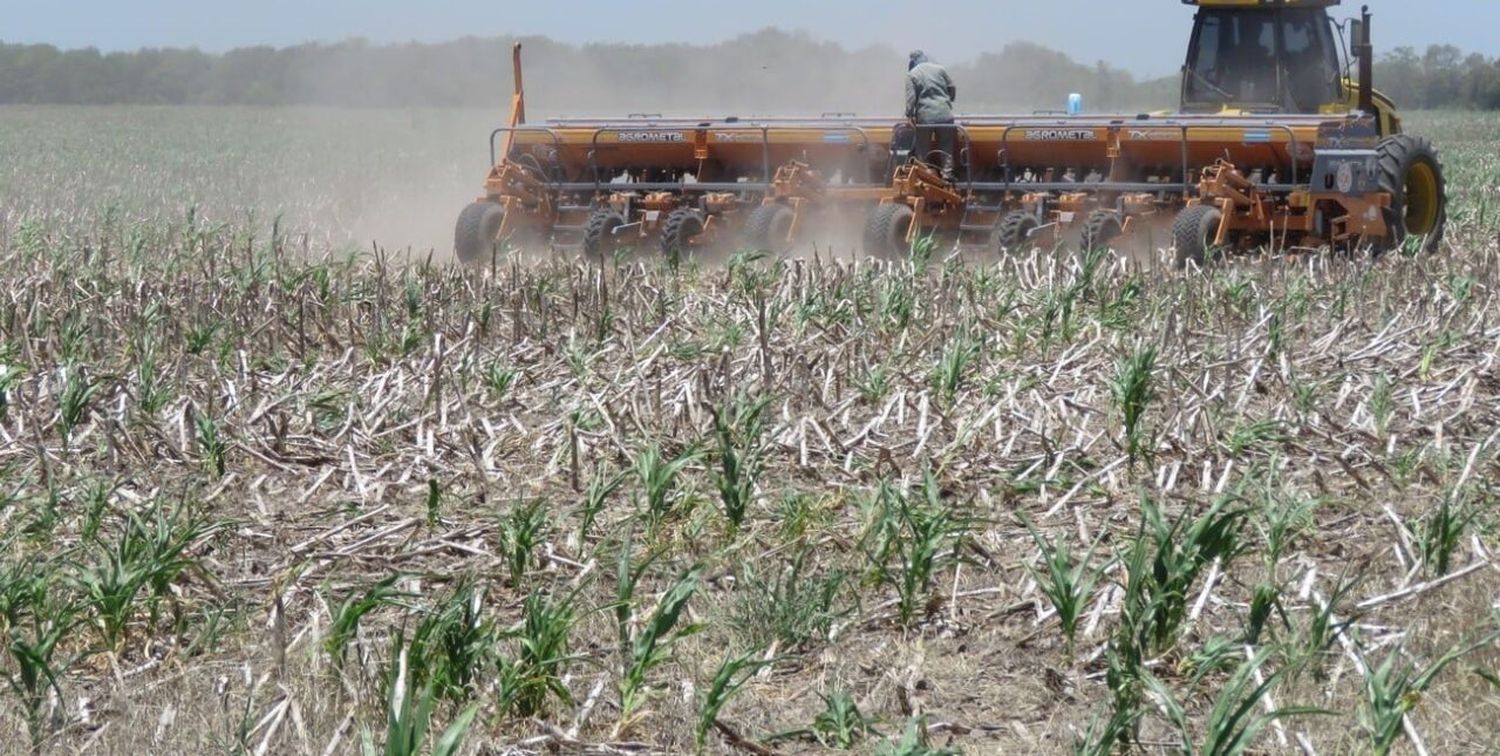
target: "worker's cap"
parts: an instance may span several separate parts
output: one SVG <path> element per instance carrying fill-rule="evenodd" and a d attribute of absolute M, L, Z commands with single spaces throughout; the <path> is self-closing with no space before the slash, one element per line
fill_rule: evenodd
<path fill-rule="evenodd" d="M 914 50 L 909 55 L 908 61 L 909 69 L 914 68 L 918 65 L 929 61 L 927 54 L 921 50 Z"/>

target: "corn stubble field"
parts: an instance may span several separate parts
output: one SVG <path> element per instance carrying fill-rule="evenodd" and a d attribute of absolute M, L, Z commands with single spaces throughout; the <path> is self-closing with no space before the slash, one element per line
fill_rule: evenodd
<path fill-rule="evenodd" d="M 1484 753 L 1500 747 L 1499 550 L 1500 330 L 1495 118 L 1455 114 L 1412 119 L 1443 148 L 1454 196 L 1451 233 L 1437 256 L 1257 258 L 1183 275 L 1104 254 L 955 259 L 925 248 L 903 263 L 736 254 L 727 263 L 674 269 L 642 256 L 600 264 L 508 254 L 483 271 L 458 270 L 416 249 L 377 249 L 360 237 L 362 221 L 436 245 L 484 167 L 481 118 L 449 114 L 47 109 L 0 111 L 0 135 L 18 154 L 0 167 L 0 633 L 5 634 L 0 751 L 166 753 L 1082 753 Z"/>

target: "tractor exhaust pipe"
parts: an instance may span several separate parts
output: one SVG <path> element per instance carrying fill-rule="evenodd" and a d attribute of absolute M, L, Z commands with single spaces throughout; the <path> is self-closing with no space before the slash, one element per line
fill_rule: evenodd
<path fill-rule="evenodd" d="M 514 79 L 512 108 L 514 125 L 524 124 L 526 120 L 525 109 L 525 95 L 522 56 L 522 43 L 517 43 L 513 45 L 512 58 Z"/>
<path fill-rule="evenodd" d="M 1362 21 L 1356 46 L 1356 54 L 1358 58 L 1360 71 L 1358 101 L 1359 109 L 1366 114 L 1375 114 L 1373 81 L 1374 59 L 1371 30 L 1372 15 L 1368 6 L 1362 6 Z"/>
<path fill-rule="evenodd" d="M 515 43 L 512 50 L 512 58 L 514 82 L 509 116 L 502 149 L 496 156 L 497 161 L 509 160 L 516 135 L 515 130 L 526 123 L 526 115 L 525 94 L 522 57 L 522 43 Z"/>

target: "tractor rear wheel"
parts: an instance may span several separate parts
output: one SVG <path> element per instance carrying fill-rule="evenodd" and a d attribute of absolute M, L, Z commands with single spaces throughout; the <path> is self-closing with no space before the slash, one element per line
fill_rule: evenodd
<path fill-rule="evenodd" d="M 1179 269 L 1187 268 L 1189 262 L 1201 267 L 1209 262 L 1213 244 L 1223 217 L 1221 211 L 1217 208 L 1205 205 L 1196 205 L 1185 209 L 1178 215 L 1174 223 L 1173 234 L 1176 251 L 1176 264 Z"/>
<path fill-rule="evenodd" d="M 690 256 L 695 248 L 695 241 L 704 234 L 706 227 L 706 218 L 700 210 L 680 207 L 669 214 L 663 226 L 661 241 L 661 249 L 666 258 L 674 264 L 681 262 L 685 256 Z"/>
<path fill-rule="evenodd" d="M 1412 235 L 1425 237 L 1423 251 L 1436 252 L 1443 238 L 1447 219 L 1447 200 L 1445 176 L 1436 151 L 1428 140 L 1412 135 L 1402 134 L 1387 138 L 1379 144 L 1380 190 L 1391 195 L 1391 206 L 1403 226 L 1399 231 L 1393 230 L 1392 236 L 1398 240 Z"/>
<path fill-rule="evenodd" d="M 612 252 L 619 246 L 615 241 L 615 231 L 627 222 L 623 215 L 611 209 L 604 208 L 593 211 L 585 227 L 583 239 L 583 251 L 587 257 L 599 257 Z"/>
<path fill-rule="evenodd" d="M 879 206 L 873 210 L 868 219 L 864 231 L 864 244 L 867 255 L 892 259 L 903 257 L 910 249 L 908 238 L 916 215 L 911 207 L 902 203 L 887 203 Z"/>
<path fill-rule="evenodd" d="M 1031 211 L 1017 210 L 1009 213 L 1003 218 L 998 228 L 997 241 L 1001 253 L 1016 252 L 1026 247 L 1029 243 L 1032 235 L 1041 225 L 1040 221 Z"/>
<path fill-rule="evenodd" d="M 744 237 L 747 248 L 753 250 L 765 250 L 777 254 L 785 254 L 791 247 L 789 236 L 797 215 L 791 207 L 778 204 L 760 206 L 754 209 L 747 218 L 744 231 Z"/>
<path fill-rule="evenodd" d="M 1081 249 L 1086 252 L 1105 248 L 1124 234 L 1123 223 L 1118 213 L 1105 210 L 1096 210 L 1089 215 L 1083 228 L 1081 240 Z"/>
<path fill-rule="evenodd" d="M 505 220 L 505 211 L 500 205 L 490 202 L 475 202 L 466 207 L 460 214 L 455 229 L 455 254 L 461 264 L 472 265 L 487 261 L 494 253 L 499 234 Z"/>

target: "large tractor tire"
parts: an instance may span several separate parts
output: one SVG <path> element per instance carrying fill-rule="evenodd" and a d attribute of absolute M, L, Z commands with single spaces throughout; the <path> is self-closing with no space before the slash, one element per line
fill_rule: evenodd
<path fill-rule="evenodd" d="M 891 259 L 901 258 L 909 254 L 910 246 L 908 236 L 916 216 L 911 207 L 902 203 L 890 203 L 881 205 L 874 209 L 868 218 L 864 231 L 864 244 L 866 253 L 873 256 Z"/>
<path fill-rule="evenodd" d="M 1001 253 L 1016 252 L 1030 247 L 1031 236 L 1041 226 L 1041 222 L 1033 213 L 1022 210 L 1016 210 L 1009 213 L 1003 218 L 998 228 L 997 241 Z"/>
<path fill-rule="evenodd" d="M 1096 210 L 1088 216 L 1082 231 L 1081 242 L 1081 250 L 1086 251 L 1092 251 L 1105 248 L 1124 235 L 1123 221 L 1118 213 L 1105 210 Z"/>
<path fill-rule="evenodd" d="M 765 250 L 779 255 L 789 252 L 792 245 L 788 238 L 796 217 L 795 211 L 786 205 L 774 204 L 761 206 L 754 209 L 747 218 L 744 229 L 744 240 L 748 249 L 757 250 Z"/>
<path fill-rule="evenodd" d="M 615 231 L 627 222 L 623 215 L 611 209 L 598 209 L 591 214 L 584 229 L 583 242 L 583 251 L 587 257 L 598 258 L 613 252 L 619 246 L 615 239 Z"/>
<path fill-rule="evenodd" d="M 475 202 L 466 207 L 460 214 L 455 229 L 455 253 L 460 263 L 466 265 L 473 265 L 487 262 L 494 255 L 496 243 L 505 218 L 505 211 L 500 205 L 490 202 Z"/>
<path fill-rule="evenodd" d="M 1391 194 L 1391 206 L 1402 227 L 1392 233 L 1397 241 L 1414 235 L 1424 237 L 1423 251 L 1436 252 L 1444 236 L 1447 219 L 1447 200 L 1445 176 L 1436 151 L 1427 139 L 1401 133 L 1383 140 L 1378 147 L 1381 191 Z"/>
<path fill-rule="evenodd" d="M 1176 252 L 1176 264 L 1179 269 L 1186 269 L 1190 262 L 1199 267 L 1207 265 L 1211 261 L 1212 245 L 1223 218 L 1222 213 L 1218 208 L 1205 205 L 1196 205 L 1185 209 L 1178 215 L 1174 223 L 1173 235 Z"/>
<path fill-rule="evenodd" d="M 706 227 L 706 218 L 699 210 L 687 208 L 679 208 L 669 214 L 662 228 L 661 249 L 667 260 L 674 264 L 680 263 L 685 257 L 690 257 L 697 246 L 696 241 L 704 234 Z"/>

